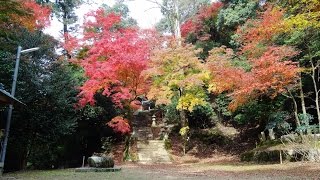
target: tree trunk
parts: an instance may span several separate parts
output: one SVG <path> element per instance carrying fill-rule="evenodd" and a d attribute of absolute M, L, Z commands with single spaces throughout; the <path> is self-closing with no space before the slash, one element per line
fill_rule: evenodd
<path fill-rule="evenodd" d="M 184 127 L 188 126 L 188 121 L 186 117 L 186 114 L 185 110 L 180 110 L 179 114 L 180 114 L 181 123 L 182 127 Z"/>
<path fill-rule="evenodd" d="M 310 63 L 312 68 L 312 72 L 311 76 L 313 83 L 313 85 L 315 93 L 315 99 L 317 115 L 318 119 L 319 130 L 320 132 L 320 111 L 319 98 L 319 94 L 320 90 L 318 89 L 318 85 L 316 77 L 317 74 L 316 73 L 317 69 L 319 66 L 318 62 L 315 66 L 311 58 L 311 54 L 309 52 L 310 59 Z"/>
<path fill-rule="evenodd" d="M 63 31 L 64 41 L 65 43 L 69 40 L 68 35 L 69 37 L 68 32 L 68 17 L 69 11 L 68 13 L 67 7 L 65 3 L 66 2 L 59 2 L 61 1 L 58 2 L 62 9 L 63 14 L 62 18 L 64 19 L 62 19 L 63 25 Z M 71 57 L 70 53 L 65 49 L 65 55 L 67 59 L 70 59 Z"/>
<path fill-rule="evenodd" d="M 179 46 L 181 46 L 182 43 L 181 38 L 181 29 L 180 18 L 179 5 L 178 0 L 176 0 L 174 1 L 175 11 L 174 15 L 175 21 L 175 37 L 177 41 Z"/>
<path fill-rule="evenodd" d="M 65 4 L 63 3 L 65 2 L 59 2 L 61 7 L 62 7 L 63 15 L 63 34 L 66 35 L 64 34 L 68 33 L 68 21 L 67 23 L 68 19 L 68 12 Z"/>
<path fill-rule="evenodd" d="M 306 108 L 305 104 L 304 95 L 302 81 L 302 75 L 300 72 L 300 78 L 299 82 L 300 94 L 301 104 L 303 116 L 304 114 L 306 117 L 307 111 L 306 113 Z"/>
<path fill-rule="evenodd" d="M 319 131 L 320 129 L 320 112 L 319 97 L 319 89 L 317 88 L 317 84 L 315 78 L 315 76 L 312 77 L 314 86 L 315 94 L 315 98 L 316 108 L 318 120 L 319 126 Z M 315 71 L 314 69 L 313 71 Z"/>
<path fill-rule="evenodd" d="M 294 114 L 296 122 L 296 126 L 298 127 L 302 126 L 301 125 L 298 115 L 298 108 L 297 103 L 294 97 L 290 91 L 288 90 L 289 93 L 294 105 Z"/>

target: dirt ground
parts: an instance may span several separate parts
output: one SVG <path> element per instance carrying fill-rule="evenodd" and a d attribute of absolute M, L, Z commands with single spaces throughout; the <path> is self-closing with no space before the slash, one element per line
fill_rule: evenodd
<path fill-rule="evenodd" d="M 142 165 L 131 163 L 121 165 L 122 169 L 120 172 L 113 172 L 103 173 L 99 172 L 93 173 L 78 173 L 74 172 L 74 169 L 54 170 L 48 171 L 29 171 L 5 174 L 1 179 L 11 180 L 16 179 L 24 179 L 29 180 L 33 179 L 56 180 L 66 180 L 73 179 L 77 180 L 94 179 L 98 180 L 102 179 L 123 180 L 148 180 L 159 179 L 157 180 L 166 179 L 195 179 L 199 180 L 220 179 L 255 179 L 270 179 L 274 180 L 279 179 L 320 179 L 320 164 L 316 163 L 295 163 L 262 165 L 238 163 L 234 164 L 218 164 L 204 163 L 182 164 L 172 164 L 166 165 L 162 164 L 158 165 Z"/>

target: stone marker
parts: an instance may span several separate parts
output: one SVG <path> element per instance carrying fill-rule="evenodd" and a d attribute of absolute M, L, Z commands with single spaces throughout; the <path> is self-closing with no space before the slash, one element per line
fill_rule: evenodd
<path fill-rule="evenodd" d="M 119 171 L 122 169 L 118 167 L 114 167 L 114 162 L 112 158 L 107 156 L 100 156 L 94 155 L 90 157 L 89 156 L 88 161 L 89 167 L 85 167 L 77 168 L 76 167 L 75 172 L 114 172 Z"/>
<path fill-rule="evenodd" d="M 113 168 L 114 166 L 114 162 L 112 158 L 107 156 L 100 156 L 102 157 L 94 155 L 90 157 L 89 156 L 88 161 L 89 167 L 102 168 Z"/>
<path fill-rule="evenodd" d="M 275 140 L 275 135 L 273 129 L 268 129 L 269 133 L 269 136 L 270 140 Z"/>

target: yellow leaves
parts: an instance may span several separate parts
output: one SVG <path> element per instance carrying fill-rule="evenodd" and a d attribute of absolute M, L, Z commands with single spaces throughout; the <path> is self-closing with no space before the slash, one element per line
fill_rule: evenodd
<path fill-rule="evenodd" d="M 316 12 L 314 13 L 306 13 L 300 14 L 293 16 L 288 17 L 290 18 L 285 19 L 285 25 L 284 32 L 289 32 L 295 30 L 303 30 L 310 27 L 316 28 L 320 28 L 320 21 L 319 23 L 320 16 L 320 12 Z"/>
<path fill-rule="evenodd" d="M 287 10 L 293 14 L 284 20 L 285 28 L 284 27 L 284 32 L 289 32 L 294 30 L 292 29 L 299 30 L 303 30 L 307 28 L 320 28 L 320 1 L 318 0 L 302 0 L 298 1 L 295 1 L 291 2 L 292 8 L 291 8 Z"/>
<path fill-rule="evenodd" d="M 192 111 L 196 105 L 204 105 L 206 95 L 204 91 L 204 85 L 210 80 L 210 73 L 206 69 L 203 63 L 198 59 L 197 54 L 200 52 L 192 45 L 187 44 L 182 46 L 177 46 L 173 44 L 170 47 L 153 52 L 155 53 L 151 58 L 149 68 L 144 72 L 146 76 L 152 79 L 151 91 L 148 93 L 148 98 L 156 100 L 156 104 L 169 104 L 173 96 L 179 97 L 179 101 L 176 109 Z"/>
<path fill-rule="evenodd" d="M 192 112 L 195 107 L 198 106 L 202 106 L 206 105 L 205 96 L 205 94 L 203 93 L 197 93 L 199 94 L 192 93 L 188 93 L 179 98 L 178 104 L 176 108 L 179 110 L 187 110 L 191 112 Z"/>
<path fill-rule="evenodd" d="M 208 91 L 213 93 L 217 93 L 218 91 L 217 85 L 214 83 L 210 83 L 208 86 Z"/>
<path fill-rule="evenodd" d="M 151 86 L 151 88 L 148 93 L 147 95 L 148 99 L 155 99 L 157 105 L 163 104 L 167 105 L 171 103 L 171 100 L 174 94 L 171 90 L 170 87 L 166 86 Z"/>
<path fill-rule="evenodd" d="M 185 136 L 187 135 L 190 129 L 189 126 L 184 126 L 186 127 L 182 127 L 179 132 L 180 135 L 184 137 Z"/>

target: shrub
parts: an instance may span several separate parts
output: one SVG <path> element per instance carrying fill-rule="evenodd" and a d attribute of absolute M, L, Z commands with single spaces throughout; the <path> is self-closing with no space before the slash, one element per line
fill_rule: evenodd
<path fill-rule="evenodd" d="M 269 116 L 268 120 L 268 124 L 267 124 L 265 129 L 274 129 L 276 133 L 283 135 L 284 134 L 288 134 L 291 129 L 292 129 L 291 125 L 286 121 L 291 118 L 288 112 L 286 111 L 279 111 L 274 113 L 273 113 Z"/>
<path fill-rule="evenodd" d="M 170 139 L 165 139 L 164 142 L 165 149 L 168 150 L 172 149 L 172 144 Z"/>

